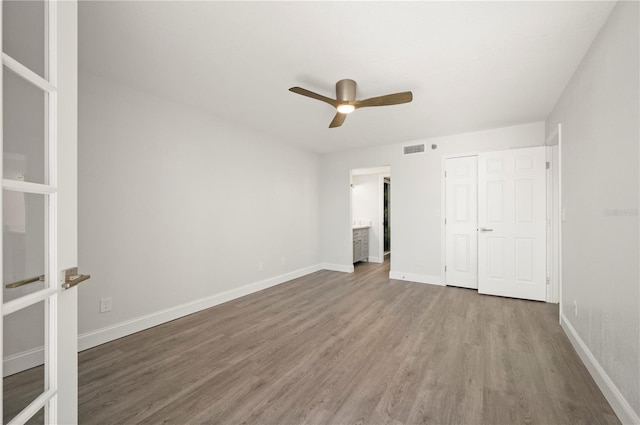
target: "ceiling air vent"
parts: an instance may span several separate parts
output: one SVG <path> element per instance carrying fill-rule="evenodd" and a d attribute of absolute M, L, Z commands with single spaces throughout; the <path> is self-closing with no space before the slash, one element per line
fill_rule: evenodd
<path fill-rule="evenodd" d="M 425 150 L 425 145 L 423 144 L 420 144 L 416 145 L 404 146 L 404 153 L 405 155 L 419 153 L 423 153 Z"/>

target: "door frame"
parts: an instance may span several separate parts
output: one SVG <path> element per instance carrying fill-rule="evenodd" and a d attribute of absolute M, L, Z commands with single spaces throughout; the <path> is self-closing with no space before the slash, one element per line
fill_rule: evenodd
<path fill-rule="evenodd" d="M 382 261 L 383 263 L 387 253 L 391 253 L 391 189 L 391 184 L 390 175 L 387 177 L 382 176 L 381 199 L 382 210 L 381 217 L 382 217 L 381 224 L 380 252 L 382 253 Z M 385 186 L 388 186 L 388 211 L 387 228 L 389 228 L 390 235 L 389 236 L 389 249 L 387 252 L 385 249 L 385 235 L 384 216 L 385 200 L 384 196 Z"/>
<path fill-rule="evenodd" d="M 370 227 L 370 232 L 374 229 L 378 236 L 378 240 L 377 249 L 380 256 L 369 257 L 368 262 L 383 263 L 385 259 L 384 250 L 384 228 L 383 221 L 384 199 L 384 189 L 385 179 L 391 179 L 391 165 L 381 165 L 383 166 L 358 167 L 350 169 L 349 174 L 350 191 L 349 192 L 349 212 L 350 234 L 349 240 L 351 241 L 351 246 L 353 246 L 353 205 L 354 177 L 365 176 L 375 176 L 377 180 L 377 189 L 378 193 L 377 200 L 377 213 L 379 216 L 378 224 Z M 391 194 L 389 200 L 389 219 L 391 219 Z M 348 272 L 352 272 L 355 270 L 352 265 Z M 373 246 L 370 238 L 370 249 Z"/>
<path fill-rule="evenodd" d="M 551 184 L 548 183 L 547 188 L 552 193 L 548 193 L 548 202 L 551 202 L 550 214 L 552 233 L 552 238 L 548 242 L 548 249 L 552 250 L 551 261 L 550 274 L 548 274 L 551 280 L 548 290 L 548 298 L 547 302 L 554 302 L 559 304 L 559 324 L 562 316 L 562 220 L 562 126 L 559 122 L 546 139 L 545 143 L 548 153 L 547 159 L 550 164 L 550 169 L 547 174 L 547 178 L 551 180 Z M 557 145 L 557 154 L 553 155 L 553 147 Z"/>

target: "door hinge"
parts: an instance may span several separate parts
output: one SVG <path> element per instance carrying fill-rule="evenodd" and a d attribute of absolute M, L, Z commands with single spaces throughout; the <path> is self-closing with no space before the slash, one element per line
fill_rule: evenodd
<path fill-rule="evenodd" d="M 546 279 L 546 284 L 549 285 L 550 285 L 551 281 L 551 280 L 548 276 Z"/>
<path fill-rule="evenodd" d="M 550 169 L 550 163 L 548 160 L 546 163 L 546 169 Z"/>
<path fill-rule="evenodd" d="M 444 267 L 446 273 L 447 269 L 447 266 L 446 265 Z"/>
<path fill-rule="evenodd" d="M 447 171 L 444 172 L 444 176 L 446 179 L 447 175 Z"/>
<path fill-rule="evenodd" d="M 447 220 L 445 217 L 444 222 L 444 224 L 447 224 Z"/>

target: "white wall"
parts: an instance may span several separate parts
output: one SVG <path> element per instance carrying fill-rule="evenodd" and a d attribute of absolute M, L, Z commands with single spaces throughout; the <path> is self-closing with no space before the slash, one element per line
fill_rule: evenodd
<path fill-rule="evenodd" d="M 145 94 L 82 71 L 80 77 L 79 174 L 79 259 L 81 270 L 92 274 L 92 280 L 79 289 L 79 320 L 81 349 L 139 327 L 147 327 L 178 313 L 210 305 L 319 268 L 318 174 L 319 160 L 317 155 L 269 139 L 261 135 L 220 122 L 214 117 Z M 99 300 L 103 297 L 113 297 L 113 312 L 99 314 Z"/>
<path fill-rule="evenodd" d="M 398 278 L 423 282 L 443 284 L 441 265 L 441 160 L 443 155 L 544 145 L 544 121 L 529 124 L 424 140 L 408 143 L 353 150 L 323 155 L 321 167 L 321 202 L 322 256 L 325 267 L 348 271 L 351 259 L 350 170 L 390 164 L 392 170 L 393 186 L 391 197 L 391 218 L 392 240 L 391 273 Z M 422 154 L 403 155 L 403 145 L 426 142 L 426 151 Z M 436 151 L 431 149 L 432 144 L 438 144 Z"/>
<path fill-rule="evenodd" d="M 383 176 L 376 174 L 372 175 L 361 175 L 353 176 L 352 181 L 353 187 L 351 192 L 352 198 L 352 220 L 354 224 L 359 223 L 370 223 L 369 234 L 369 261 L 380 263 L 385 259 L 380 247 L 382 219 L 382 207 Z"/>
<path fill-rule="evenodd" d="M 562 186 L 563 206 L 566 210 L 566 220 L 563 224 L 563 274 L 562 299 L 565 328 L 601 384 L 606 383 L 603 391 L 621 418 L 640 423 L 640 338 L 639 230 L 638 219 L 639 195 L 639 57 L 638 2 L 619 2 L 588 52 L 547 120 L 547 128 L 549 132 L 560 122 L 562 126 Z M 578 305 L 578 315 L 574 316 L 574 300 Z"/>

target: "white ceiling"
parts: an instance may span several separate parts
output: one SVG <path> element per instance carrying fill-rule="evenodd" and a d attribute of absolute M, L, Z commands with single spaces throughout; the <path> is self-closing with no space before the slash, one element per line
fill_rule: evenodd
<path fill-rule="evenodd" d="M 615 3 L 611 2 L 481 2 L 197 2 L 175 1 L 153 2 L 84 1 L 80 3 L 80 68 L 178 103 L 194 107 L 231 122 L 318 152 L 326 152 L 399 142 L 543 120 L 548 115 Z M 415 99 L 409 104 L 356 110 L 339 129 L 327 128 L 335 112 L 330 105 L 289 92 L 288 87 L 299 86 L 335 98 L 335 82 L 346 77 L 358 81 L 358 99 L 411 90 Z"/>

